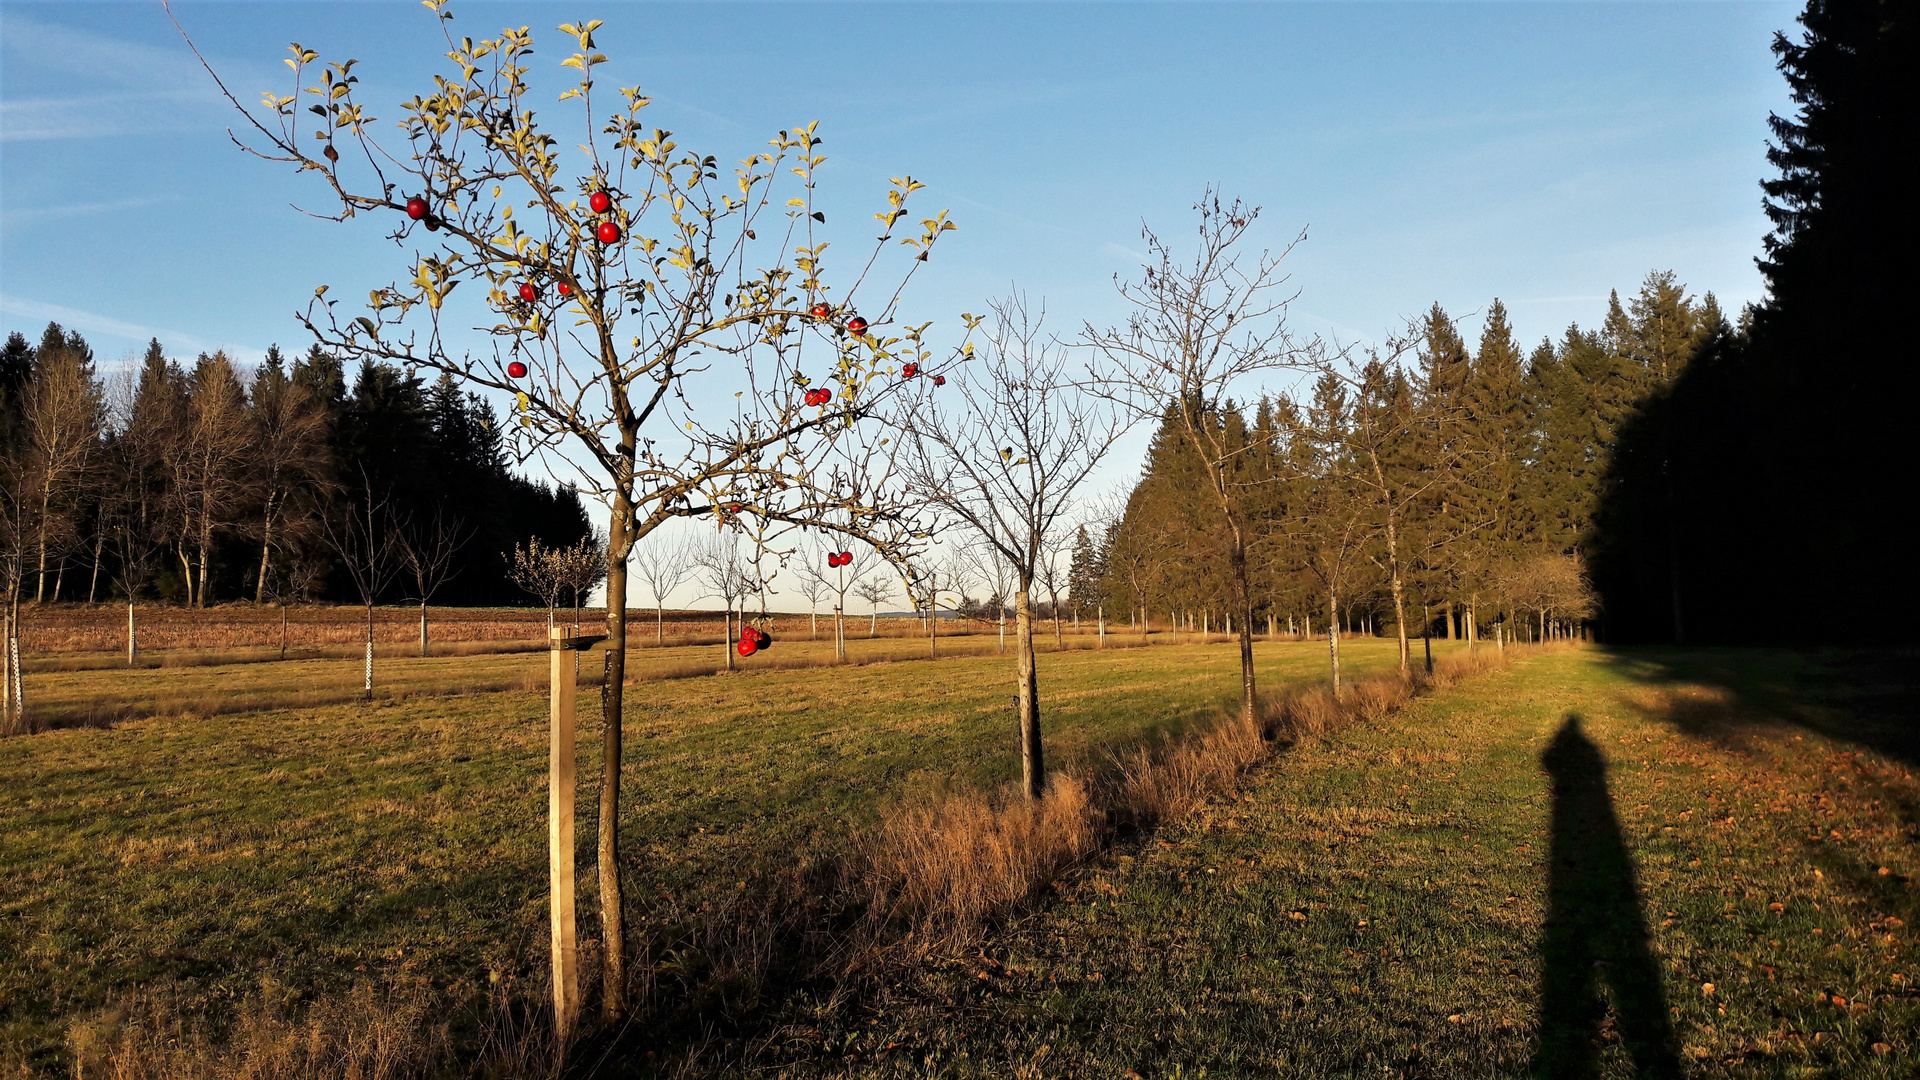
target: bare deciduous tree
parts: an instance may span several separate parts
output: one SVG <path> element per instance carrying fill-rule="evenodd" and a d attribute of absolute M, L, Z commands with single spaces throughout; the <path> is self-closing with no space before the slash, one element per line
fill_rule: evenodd
<path fill-rule="evenodd" d="M 664 599 L 692 577 L 698 569 L 691 544 L 684 538 L 671 539 L 657 532 L 648 538 L 648 542 L 636 546 L 632 559 L 635 575 L 647 586 L 656 608 L 656 630 L 657 644 L 664 645 Z"/>
<path fill-rule="evenodd" d="M 1298 365 L 1318 353 L 1318 341 L 1297 342 L 1288 331 L 1285 315 L 1292 298 L 1280 265 L 1304 232 L 1276 255 L 1265 251 L 1243 266 L 1238 248 L 1261 211 L 1236 200 L 1225 205 L 1211 189 L 1194 208 L 1199 212 L 1198 247 L 1190 262 L 1180 262 L 1171 246 L 1147 228 L 1142 230 L 1151 258 L 1138 282 L 1119 282 L 1120 296 L 1134 308 L 1125 326 L 1100 330 L 1086 325 L 1083 341 L 1113 366 L 1110 373 L 1096 376 L 1094 385 L 1141 420 L 1159 421 L 1169 416 L 1200 462 L 1205 484 L 1225 528 L 1241 659 L 1244 715 L 1251 721 L 1257 713 L 1247 553 L 1250 538 L 1241 514 L 1238 466 L 1247 447 L 1230 439 L 1220 413 L 1241 383 L 1262 372 Z"/>
<path fill-rule="evenodd" d="M 851 588 L 852 593 L 870 606 L 870 621 L 869 638 L 873 637 L 877 632 L 877 619 L 881 605 L 894 596 L 894 582 L 885 575 L 875 572 L 856 579 Z"/>
<path fill-rule="evenodd" d="M 296 523 L 309 522 L 318 515 L 295 513 L 297 509 L 329 483 L 328 419 L 325 406 L 305 385 L 290 378 L 276 350 L 255 373 L 249 399 L 251 481 L 259 506 L 256 524 L 259 531 L 260 557 L 256 582 L 255 603 L 264 602 L 273 552 L 299 538 Z"/>
<path fill-rule="evenodd" d="M 534 536 L 524 546 L 516 545 L 510 556 L 509 576 L 519 588 L 539 599 L 548 610 L 548 630 L 552 630 L 559 598 L 565 590 L 568 578 L 566 560 L 562 549 L 550 547 Z"/>
<path fill-rule="evenodd" d="M 390 517 L 388 496 L 375 491 L 371 481 L 363 471 L 357 491 L 339 519 L 327 519 L 323 524 L 324 537 L 355 586 L 365 609 L 364 691 L 367 701 L 373 697 L 374 653 L 374 606 L 403 566 L 398 539 Z"/>
<path fill-rule="evenodd" d="M 1032 588 L 1045 571 L 1045 556 L 1069 509 L 1073 493 L 1105 456 L 1126 425 L 1123 419 L 1083 392 L 1067 374 L 1067 351 L 1043 336 L 1044 311 L 1030 312 L 1024 298 L 1016 295 L 993 305 L 985 347 L 956 373 L 952 405 L 940 404 L 938 389 L 930 389 L 900 423 L 907 433 L 914 486 L 925 498 L 962 523 L 1012 567 L 1015 578 L 1016 654 L 1023 789 L 1030 799 L 1044 793 L 1045 777 L 1033 636 Z"/>
<path fill-rule="evenodd" d="M 419 603 L 419 648 L 422 658 L 430 654 L 428 607 L 432 595 L 459 573 L 454 558 L 471 537 L 473 532 L 460 520 L 437 509 L 430 520 L 405 522 L 394 534 L 399 558 L 413 580 L 415 596 Z M 267 563 L 263 554 L 263 573 Z"/>

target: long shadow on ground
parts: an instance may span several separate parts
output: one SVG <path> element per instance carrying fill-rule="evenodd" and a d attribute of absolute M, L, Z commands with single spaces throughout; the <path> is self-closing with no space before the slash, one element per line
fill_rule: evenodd
<path fill-rule="evenodd" d="M 1675 1038 L 1640 899 L 1633 862 L 1621 833 L 1608 788 L 1605 759 L 1581 730 L 1580 715 L 1571 713 L 1541 760 L 1552 780 L 1552 830 L 1548 912 L 1541 945 L 1543 971 L 1535 1075 L 1558 1079 L 1598 1076 L 1600 1048 L 1609 1035 L 1617 1035 L 1631 1055 L 1639 1076 L 1677 1077 L 1681 1074 Z M 1612 990 L 1612 1016 L 1601 983 Z"/>
<path fill-rule="evenodd" d="M 1637 648 L 1607 650 L 1608 662 L 1640 682 L 1656 686 L 1688 684 L 1714 686 L 1727 692 L 1731 701 L 1672 702 L 1663 719 L 1691 735 L 1723 742 L 1736 740 L 1742 728 L 1760 721 L 1789 723 L 1832 739 L 1854 743 L 1911 765 L 1920 765 L 1920 649 L 1906 648 L 1825 650 Z"/>

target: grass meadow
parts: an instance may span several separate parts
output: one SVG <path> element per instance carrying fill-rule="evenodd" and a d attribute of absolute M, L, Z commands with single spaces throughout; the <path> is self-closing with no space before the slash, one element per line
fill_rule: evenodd
<path fill-rule="evenodd" d="M 1252 770 L 1233 794 L 1065 879 L 1054 898 L 968 954 L 950 956 L 846 1009 L 796 1002 L 769 1048 L 715 1072 L 784 1076 L 1443 1077 L 1910 1077 L 1920 1074 L 1920 958 L 1913 931 L 1920 914 L 1920 794 L 1914 656 L 1556 649 L 1417 701 L 1393 718 L 1308 741 Z"/>
<path fill-rule="evenodd" d="M 769 962 L 747 979 L 742 953 L 823 955 L 864 938 L 826 905 L 782 925 L 769 908 L 817 890 L 888 836 L 932 889 L 964 888 L 993 845 L 1041 836 L 972 793 L 1003 791 L 1017 771 L 1009 664 L 990 635 L 947 639 L 932 663 L 923 640 L 854 640 L 853 664 L 832 666 L 829 645 L 790 639 L 735 674 L 709 677 L 714 645 L 644 650 L 630 706 L 624 856 L 642 965 L 658 993 L 639 1025 L 576 1047 L 571 1075 L 710 1077 L 1638 1077 L 1908 1077 L 1920 1074 L 1920 958 L 1911 935 L 1920 913 L 1920 741 L 1912 653 L 1514 649 L 1512 666 L 1445 681 L 1407 702 L 1376 678 L 1337 715 L 1305 688 L 1324 678 L 1320 643 L 1260 642 L 1255 651 L 1270 695 L 1295 691 L 1269 750 L 1228 747 L 1214 786 L 1153 784 L 1142 748 L 1207 745 L 1236 696 L 1237 654 L 1226 643 L 1068 649 L 1041 657 L 1050 764 L 1085 777 L 1126 777 L 1128 796 L 1056 792 L 1139 826 L 1069 843 L 1062 869 L 964 934 L 908 932 L 849 978 Z M 530 1075 L 551 1071 L 537 1052 L 545 938 L 543 655 L 495 654 L 383 660 L 396 696 L 366 703 L 172 713 L 9 741 L 0 777 L 0 1056 L 0 1071 L 136 1077 Z M 351 660 L 32 674 L 43 695 L 174 690 L 183 701 L 358 665 Z M 583 689 L 580 881 L 590 972 L 596 727 Z M 1390 670 L 1392 642 L 1354 639 L 1342 647 L 1356 676 Z M 177 1048 L 209 1037 L 241 1048 L 222 1057 Z M 943 829 L 973 838 L 935 851 Z"/>
<path fill-rule="evenodd" d="M 106 728 L 71 728 L 8 742 L 0 773 L 0 1044 L 26 1068 L 61 1071 L 111 1043 L 132 995 L 169 1010 L 188 1028 L 217 1031 L 247 1003 L 367 997 L 391 1014 L 433 1003 L 436 1016 L 472 1016 L 479 1002 L 539 998 L 545 929 L 545 654 L 383 659 L 376 682 L 395 695 L 368 703 L 283 702 L 277 695 L 358 690 L 358 658 L 134 669 L 29 672 L 28 699 L 43 706 L 136 701 L 147 714 Z M 945 791 L 1001 789 L 1017 772 L 1010 662 L 988 635 L 943 641 L 940 661 L 924 661 L 925 640 L 854 639 L 851 666 L 783 666 L 830 661 L 829 643 L 788 640 L 731 676 L 690 677 L 717 662 L 717 645 L 645 650 L 629 704 L 623 859 L 640 934 L 667 935 L 733 903 L 763 874 L 831 858 L 877 824 L 885 807 Z M 1229 646 L 1070 649 L 1042 656 L 1043 717 L 1053 766 L 1093 770 L 1108 758 L 1216 718 L 1237 693 L 1237 652 Z M 591 842 L 599 745 L 591 695 L 583 692 L 580 748 L 583 911 L 593 910 Z M 1260 643 L 1261 674 L 1274 689 L 1320 680 L 1325 650 L 1312 643 Z M 1354 641 L 1345 652 L 1356 673 L 1391 667 L 1391 643 Z M 688 956 L 665 954 L 658 967 L 694 979 Z"/>

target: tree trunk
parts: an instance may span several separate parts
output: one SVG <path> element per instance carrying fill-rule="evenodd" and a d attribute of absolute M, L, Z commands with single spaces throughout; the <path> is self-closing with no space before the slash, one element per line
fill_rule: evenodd
<path fill-rule="evenodd" d="M 664 646 L 664 611 L 663 606 L 657 606 L 656 611 L 657 633 L 657 646 Z"/>
<path fill-rule="evenodd" d="M 877 629 L 877 604 L 870 616 L 870 628 L 869 635 L 870 639 L 875 636 Z"/>
<path fill-rule="evenodd" d="M 817 640 L 818 632 L 817 602 L 810 603 L 810 617 L 811 621 L 810 640 Z"/>
<path fill-rule="evenodd" d="M 1251 633 L 1251 600 L 1244 540 L 1239 524 L 1229 512 L 1231 531 L 1230 561 L 1233 574 L 1233 599 L 1236 608 L 1242 616 L 1239 639 L 1243 692 L 1242 711 L 1244 719 L 1250 723 L 1257 721 L 1257 693 Z"/>
<path fill-rule="evenodd" d="M 255 604 L 258 605 L 264 602 L 264 594 L 269 571 L 272 539 L 272 525 L 274 514 L 274 496 L 270 494 L 267 499 L 263 519 L 262 553 L 257 578 Z"/>
<path fill-rule="evenodd" d="M 844 609 L 844 600 L 835 606 L 835 651 L 837 659 L 843 662 L 847 660 L 847 654 Z"/>
<path fill-rule="evenodd" d="M 1431 646 L 1430 628 L 1431 624 L 1431 613 L 1423 602 L 1423 619 L 1422 638 L 1425 657 L 1425 671 L 1428 676 L 1433 675 L 1434 667 Z"/>
<path fill-rule="evenodd" d="M 1410 673 L 1410 644 L 1405 623 L 1404 582 L 1398 557 L 1396 515 L 1390 511 L 1386 516 L 1385 525 L 1390 590 L 1394 609 L 1398 650 L 1399 670 L 1403 677 Z"/>
<path fill-rule="evenodd" d="M 723 644 L 725 656 L 725 670 L 731 672 L 735 670 L 735 654 L 732 601 L 728 600 L 725 604 L 723 616 Z"/>
<path fill-rule="evenodd" d="M 1453 625 L 1453 604 L 1449 602 L 1440 606 L 1440 610 L 1443 621 L 1443 630 L 1442 637 L 1445 642 L 1454 640 Z"/>
<path fill-rule="evenodd" d="M 211 538 L 210 518 L 206 518 L 209 524 L 203 529 L 199 552 L 199 602 L 197 606 L 203 609 L 209 606 L 210 600 L 207 585 L 210 556 Z"/>
<path fill-rule="evenodd" d="M 1003 605 L 998 616 L 998 633 L 999 635 L 998 650 L 1004 653 L 1006 632 L 1006 617 Z"/>
<path fill-rule="evenodd" d="M 373 695 L 374 650 L 373 625 L 373 603 L 366 604 L 366 629 L 364 667 L 364 681 L 365 699 L 371 702 Z"/>
<path fill-rule="evenodd" d="M 1023 587 L 1016 595 L 1016 649 L 1018 656 L 1018 681 L 1017 692 L 1022 758 L 1023 789 L 1028 799 L 1037 800 L 1042 796 L 1044 789 L 1044 765 L 1037 693 L 1037 678 L 1033 640 L 1033 619 L 1029 592 Z"/>
<path fill-rule="evenodd" d="M 134 603 L 130 596 L 127 605 L 127 663 L 129 668 L 135 667 L 137 660 L 137 651 Z M 284 659 L 284 631 L 282 654 Z"/>
<path fill-rule="evenodd" d="M 285 661 L 288 645 L 288 634 L 289 612 L 288 605 L 283 602 L 280 606 L 282 611 L 282 621 L 279 658 Z"/>
<path fill-rule="evenodd" d="M 1464 620 L 1465 640 L 1470 653 L 1477 642 L 1477 596 L 1469 599 L 1466 607 Z"/>
<path fill-rule="evenodd" d="M 1104 604 L 1099 607 L 1097 616 L 1098 620 L 1098 643 L 1100 647 L 1104 648 L 1106 633 L 1106 626 L 1104 616 Z"/>
<path fill-rule="evenodd" d="M 929 602 L 927 623 L 930 651 L 930 659 L 937 659 L 937 590 Z"/>
<path fill-rule="evenodd" d="M 89 606 L 95 604 L 104 542 L 104 529 L 97 534 L 92 563 L 92 567 L 87 602 Z"/>
<path fill-rule="evenodd" d="M 628 562 L 632 546 L 632 505 L 624 495 L 616 495 L 609 519 L 606 626 L 607 646 L 602 693 L 603 721 L 601 789 L 597 822 L 597 861 L 602 933 L 602 1014 L 610 1022 L 625 1013 L 626 966 L 623 893 L 618 854 L 625 663 L 627 658 L 627 618 Z"/>
<path fill-rule="evenodd" d="M 420 654 L 423 658 L 429 656 L 428 607 L 427 602 L 423 599 L 420 607 L 419 630 L 419 640 Z"/>
<path fill-rule="evenodd" d="M 1339 628 L 1337 599 L 1330 590 L 1327 597 L 1328 613 L 1328 631 L 1330 655 L 1330 666 L 1332 687 L 1336 700 L 1341 694 L 1341 677 L 1339 647 Z"/>

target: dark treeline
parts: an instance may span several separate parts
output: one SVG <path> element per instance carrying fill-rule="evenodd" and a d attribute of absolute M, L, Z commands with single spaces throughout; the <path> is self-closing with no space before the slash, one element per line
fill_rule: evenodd
<path fill-rule="evenodd" d="M 1398 354 L 1317 366 L 1301 395 L 1215 409 L 1213 419 L 1239 448 L 1240 515 L 1249 526 L 1255 616 L 1264 629 L 1322 634 L 1332 622 L 1342 630 L 1392 632 L 1405 614 L 1409 635 L 1492 636 L 1492 623 L 1505 620 L 1508 635 L 1536 638 L 1606 621 L 1587 584 L 1586 561 L 1612 457 L 1625 424 L 1678 377 L 1702 350 L 1733 333 L 1713 297 L 1692 299 L 1670 273 L 1656 273 L 1624 304 L 1616 293 L 1598 330 L 1570 326 L 1560 339 L 1524 349 L 1514 338 L 1502 303 L 1493 301 L 1474 346 L 1438 304 L 1419 320 Z M 1076 580 L 1092 580 L 1081 564 L 1097 566 L 1100 597 L 1113 610 L 1225 631 L 1231 591 L 1219 513 L 1211 512 L 1187 444 L 1165 425 L 1151 444 L 1144 474 L 1098 552 L 1075 557 Z"/>
<path fill-rule="evenodd" d="M 1814 1 L 1805 9 L 1801 41 L 1778 36 L 1773 46 L 1799 109 L 1793 118 L 1774 117 L 1769 159 L 1781 175 L 1762 184 L 1773 229 L 1760 262 L 1770 290 L 1737 333 L 1719 336 L 1623 429 L 1606 484 L 1593 546 L 1594 579 L 1617 637 L 1624 640 L 1837 642 L 1912 637 L 1920 583 L 1910 569 L 1916 540 L 1897 520 L 1919 495 L 1911 454 L 1917 359 L 1911 327 L 1920 218 L 1908 156 L 1920 142 L 1920 56 L 1914 4 L 1883 0 Z"/>
<path fill-rule="evenodd" d="M 382 602 L 420 599 L 420 578 L 407 567 L 407 552 L 443 560 L 429 584 L 435 604 L 509 604 L 532 600 L 508 576 L 512 549 L 534 537 L 562 547 L 591 534 L 579 496 L 511 473 L 491 405 L 443 377 L 431 386 L 389 365 L 365 364 L 349 378 L 338 360 L 316 348 L 290 361 L 276 348 L 249 371 L 219 351 L 183 364 L 152 341 L 135 371 L 103 381 L 83 336 L 50 323 L 37 343 L 13 332 L 0 352 L 0 436 L 3 446 L 8 587 L 13 598 L 30 602 L 147 598 L 198 606 L 230 601 L 361 601 L 352 564 L 370 549 L 355 537 L 371 528 Z"/>

